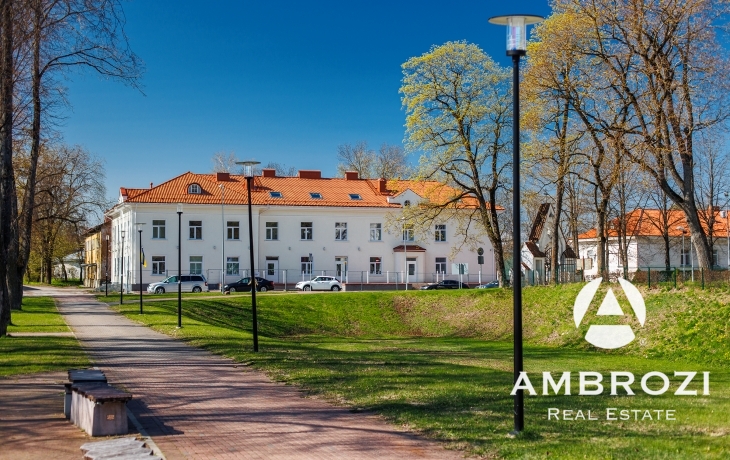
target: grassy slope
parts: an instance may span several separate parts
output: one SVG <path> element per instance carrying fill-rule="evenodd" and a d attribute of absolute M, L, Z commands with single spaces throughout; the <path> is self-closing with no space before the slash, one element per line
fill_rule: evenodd
<path fill-rule="evenodd" d="M 176 302 L 154 302 L 145 307 L 146 314 L 141 318 L 132 304 L 123 306 L 125 314 L 192 343 L 261 368 L 279 380 L 299 384 L 311 392 L 355 408 L 380 412 L 390 419 L 475 454 L 513 458 L 543 458 L 547 456 L 589 458 L 725 458 L 730 456 L 730 428 L 726 415 L 730 410 L 730 373 L 720 366 L 728 353 L 727 308 L 723 291 L 656 292 L 647 294 L 647 322 L 633 345 L 621 352 L 598 352 L 581 340 L 587 326 L 576 329 L 572 321 L 572 302 L 580 286 L 525 289 L 526 369 L 537 378 L 534 384 L 540 390 L 539 372 L 632 370 L 638 377 L 654 369 L 672 375 L 674 370 L 705 370 L 713 372 L 711 397 L 646 396 L 614 397 L 543 396 L 526 398 L 527 432 L 521 440 L 509 440 L 504 436 L 511 426 L 511 343 L 511 294 L 505 290 L 488 291 L 287 295 L 258 297 L 261 353 L 251 354 L 250 301 L 247 297 L 184 301 L 184 329 L 175 330 Z M 677 422 L 547 421 L 548 407 L 597 410 L 602 419 L 606 407 L 677 410 Z"/>
<path fill-rule="evenodd" d="M 0 376 L 5 376 L 67 369 L 90 366 L 90 362 L 74 337 L 2 337 L 0 341 Z M 9 333 L 26 332 L 70 332 L 58 311 L 52 298 L 46 297 L 27 297 L 23 299 L 22 311 L 13 311 L 12 316 L 13 325 L 8 328 Z"/>

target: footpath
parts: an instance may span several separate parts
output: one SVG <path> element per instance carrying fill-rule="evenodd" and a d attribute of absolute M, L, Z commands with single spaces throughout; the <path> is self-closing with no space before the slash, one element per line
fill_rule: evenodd
<path fill-rule="evenodd" d="M 315 398 L 307 398 L 296 388 L 271 381 L 264 374 L 205 351 L 191 347 L 119 315 L 89 295 L 81 294 L 77 291 L 41 289 L 34 291 L 34 295 L 54 295 L 63 316 L 97 367 L 104 371 L 109 382 L 134 394 L 127 408 L 141 427 L 141 433 L 150 437 L 167 459 L 379 459 L 462 459 L 461 453 L 444 449 L 441 445 L 404 431 L 375 415 L 351 412 L 345 408 L 336 407 Z M 28 420 L 11 433 L 16 441 L 34 433 L 44 433 L 42 423 L 55 427 L 58 433 L 47 440 L 48 456 L 33 457 L 30 451 L 16 458 L 82 458 L 79 450 L 74 457 L 67 457 L 67 444 L 79 446 L 89 439 L 72 425 L 63 426 L 56 417 L 39 415 L 35 423 Z M 62 405 L 62 388 L 52 392 L 48 385 L 60 375 L 51 374 L 38 377 L 27 377 L 23 383 L 27 385 L 35 379 L 44 384 L 26 386 L 26 391 L 52 393 Z M 0 383 L 0 405 L 19 391 L 10 380 Z M 15 444 L 40 446 L 42 435 L 36 443 L 20 442 Z M 7 450 L 0 457 L 15 458 Z"/>

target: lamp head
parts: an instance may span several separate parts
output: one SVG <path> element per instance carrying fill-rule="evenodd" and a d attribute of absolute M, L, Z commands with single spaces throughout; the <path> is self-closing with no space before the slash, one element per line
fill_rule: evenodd
<path fill-rule="evenodd" d="M 506 15 L 502 16 L 494 16 L 487 21 L 494 24 L 507 26 L 507 55 L 516 55 L 521 56 L 526 54 L 526 25 L 535 24 L 544 20 L 543 16 L 531 15 Z"/>
<path fill-rule="evenodd" d="M 126 234 L 125 230 L 121 230 L 121 237 L 124 238 L 125 236 L 125 232 Z"/>
<path fill-rule="evenodd" d="M 236 162 L 236 164 L 241 165 L 244 167 L 244 176 L 248 178 L 253 177 L 253 172 L 254 166 L 260 164 L 260 162 L 253 160 L 248 160 L 244 161 Z"/>
<path fill-rule="evenodd" d="M 182 213 L 183 211 L 183 205 L 182 203 L 178 203 L 177 206 L 177 213 Z"/>

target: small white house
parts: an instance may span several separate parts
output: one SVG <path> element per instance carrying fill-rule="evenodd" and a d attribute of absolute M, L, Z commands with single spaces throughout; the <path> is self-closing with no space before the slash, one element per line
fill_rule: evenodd
<path fill-rule="evenodd" d="M 636 209 L 626 215 L 627 229 L 627 264 L 623 264 L 619 255 L 618 233 L 616 227 L 618 222 L 612 221 L 607 237 L 608 245 L 608 271 L 610 275 L 623 276 L 624 272 L 628 275 L 640 270 L 644 271 L 648 269 L 660 271 L 666 269 L 666 254 L 669 253 L 669 264 L 672 269 L 687 270 L 698 267 L 697 258 L 683 210 L 671 209 L 665 215 L 656 209 Z M 728 268 L 728 248 L 730 244 L 728 237 L 728 221 L 726 213 L 716 208 L 708 212 L 714 212 L 712 264 L 714 268 Z M 597 233 L 595 228 L 579 236 L 580 257 L 593 260 L 592 267 L 585 271 L 586 280 L 598 276 L 600 269 L 597 265 Z M 668 236 L 668 243 L 662 235 L 666 226 Z M 707 234 L 707 225 L 703 222 Z"/>
<path fill-rule="evenodd" d="M 476 254 L 463 250 L 453 253 L 457 242 L 456 225 L 449 222 L 437 222 L 425 238 L 406 228 L 393 234 L 386 231 L 386 220 L 399 217 L 404 206 L 424 200 L 424 183 L 418 182 L 359 179 L 357 172 L 348 172 L 345 178 L 322 178 L 320 171 L 299 171 L 298 177 L 278 177 L 273 169 L 264 169 L 261 175 L 254 177 L 251 191 L 254 258 L 254 270 L 259 276 L 288 285 L 321 274 L 333 275 L 350 284 L 392 284 L 433 282 L 445 277 L 458 278 L 452 271 L 453 264 L 466 264 L 470 267 L 469 282 L 496 279 L 494 264 L 487 263 L 479 274 Z M 124 274 L 124 285 L 138 290 L 140 279 L 140 241 L 145 260 L 141 272 L 143 286 L 178 273 L 178 263 L 183 274 L 192 273 L 205 275 L 211 285 L 233 281 L 248 275 L 250 266 L 248 201 L 245 177 L 226 173 L 198 174 L 188 172 L 150 189 L 121 188 L 118 203 L 105 214 L 111 219 L 111 278 L 118 283 Z M 492 248 L 486 240 L 482 245 L 487 250 Z M 178 259 L 178 237 L 182 243 Z M 394 184 L 400 192 L 388 189 Z"/>
<path fill-rule="evenodd" d="M 556 215 L 550 202 L 541 204 L 528 237 L 522 248 L 522 270 L 525 282 L 531 285 L 548 283 L 552 276 L 551 258 L 552 250 L 552 230 Z M 561 281 L 572 281 L 575 275 L 576 267 L 576 256 L 573 249 L 568 244 L 562 229 L 558 226 L 560 235 L 558 239 L 558 264 L 556 268 L 561 274 Z"/>

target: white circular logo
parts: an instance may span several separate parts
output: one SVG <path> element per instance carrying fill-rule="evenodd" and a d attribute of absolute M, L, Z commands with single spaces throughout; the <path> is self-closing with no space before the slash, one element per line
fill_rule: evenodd
<path fill-rule="evenodd" d="M 591 325 L 586 333 L 585 340 L 599 348 L 612 349 L 623 347 L 635 339 L 635 335 L 630 325 Z M 574 306 L 574 320 L 577 328 L 579 327 L 600 285 L 602 278 L 597 278 L 586 285 L 577 296 Z M 640 292 L 629 282 L 619 277 L 619 282 L 641 326 L 645 324 L 646 310 L 644 301 Z M 598 316 L 623 316 L 624 314 L 611 288 L 610 287 L 597 312 Z"/>

